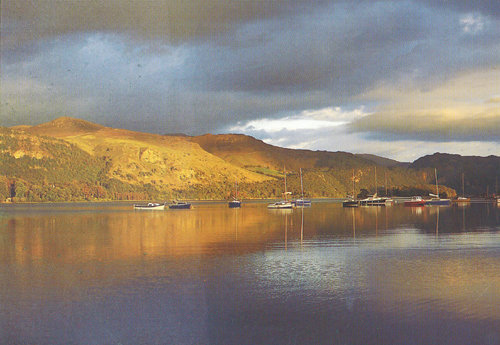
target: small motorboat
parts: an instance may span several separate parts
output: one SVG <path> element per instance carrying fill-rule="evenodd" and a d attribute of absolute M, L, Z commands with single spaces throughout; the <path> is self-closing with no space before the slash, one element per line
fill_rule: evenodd
<path fill-rule="evenodd" d="M 359 201 L 354 199 L 350 199 L 350 200 L 343 201 L 343 207 L 358 207 L 359 205 Z"/>
<path fill-rule="evenodd" d="M 359 200 L 359 205 L 362 206 L 386 206 L 389 202 L 390 204 L 392 200 L 388 198 L 384 197 L 378 197 L 376 192 L 373 196 L 370 196 L 364 199 Z M 387 200 L 391 200 L 391 201 L 389 201 Z"/>
<path fill-rule="evenodd" d="M 166 203 L 149 203 L 147 204 L 134 204 L 134 209 L 139 210 L 164 210 L 166 207 Z"/>
<path fill-rule="evenodd" d="M 291 201 L 281 200 L 283 201 L 273 202 L 275 203 L 270 203 L 268 206 L 269 209 L 293 209 L 294 207 L 294 206 Z"/>
<path fill-rule="evenodd" d="M 428 194 L 432 197 L 430 200 L 427 200 L 425 201 L 425 205 L 444 206 L 448 206 L 451 205 L 451 199 L 441 198 L 437 195 L 433 194 Z"/>
<path fill-rule="evenodd" d="M 236 199 L 234 199 L 228 202 L 229 209 L 230 208 L 240 208 L 241 206 L 241 201 Z"/>
<path fill-rule="evenodd" d="M 414 196 L 409 200 L 405 201 L 404 204 L 405 206 L 414 207 L 424 206 L 426 201 L 420 196 Z"/>
<path fill-rule="evenodd" d="M 176 201 L 174 201 L 170 204 L 168 204 L 168 208 L 171 209 L 190 209 L 192 208 L 192 204 L 191 203 Z"/>
<path fill-rule="evenodd" d="M 294 206 L 299 207 L 307 207 L 312 205 L 311 200 L 307 199 L 300 198 L 291 201 Z"/>

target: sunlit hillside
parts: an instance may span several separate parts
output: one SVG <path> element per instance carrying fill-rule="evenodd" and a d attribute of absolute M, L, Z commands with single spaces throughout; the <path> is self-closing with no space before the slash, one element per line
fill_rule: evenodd
<path fill-rule="evenodd" d="M 355 155 L 351 153 L 286 149 L 270 145 L 249 136 L 235 134 L 195 136 L 151 134 L 111 128 L 81 120 L 64 117 L 38 126 L 20 126 L 2 129 L 0 139 L 0 200 L 30 201 L 172 199 L 178 198 L 209 199 L 229 199 L 234 192 L 236 182 L 240 198 L 281 198 L 285 190 L 285 176 L 287 190 L 295 197 L 303 193 L 309 197 L 344 197 L 348 194 L 363 195 L 376 193 L 396 196 L 427 195 L 436 191 L 434 169 L 439 169 L 439 193 L 453 198 L 461 188 L 461 172 L 465 172 L 465 187 L 469 194 L 480 194 L 483 189 L 495 194 L 495 171 L 499 170 L 499 157 L 493 156 L 485 158 L 438 155 L 423 157 L 410 165 L 371 155 Z"/>
<path fill-rule="evenodd" d="M 23 132 L 59 138 L 75 145 L 92 156 L 104 160 L 108 165 L 107 177 L 127 183 L 140 185 L 151 184 L 154 188 L 167 193 L 174 190 L 185 190 L 194 185 L 214 185 L 227 184 L 228 179 L 251 183 L 264 181 L 270 178 L 227 163 L 214 155 L 208 153 L 195 143 L 182 136 L 165 136 L 104 127 L 81 120 L 72 119 L 66 117 L 44 124 L 27 128 L 23 128 Z"/>

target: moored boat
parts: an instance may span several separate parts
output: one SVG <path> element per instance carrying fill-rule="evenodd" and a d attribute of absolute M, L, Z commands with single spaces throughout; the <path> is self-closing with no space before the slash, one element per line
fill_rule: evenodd
<path fill-rule="evenodd" d="M 411 200 L 406 200 L 404 203 L 405 206 L 415 207 L 420 206 L 424 206 L 426 201 L 420 196 L 413 196 Z"/>
<path fill-rule="evenodd" d="M 291 201 L 283 200 L 282 201 L 278 201 L 273 203 L 270 203 L 268 206 L 269 209 L 290 209 L 294 208 L 294 206 Z"/>
<path fill-rule="evenodd" d="M 192 204 L 190 203 L 177 201 L 173 201 L 172 203 L 168 205 L 168 208 L 171 209 L 190 209 L 192 208 Z"/>
<path fill-rule="evenodd" d="M 302 171 L 300 167 L 299 171 L 300 171 L 301 190 L 301 197 L 298 199 L 292 200 L 292 204 L 297 207 L 300 207 L 311 206 L 311 200 L 307 199 L 304 198 L 303 180 L 302 175 Z"/>
<path fill-rule="evenodd" d="M 453 200 L 453 202 L 460 203 L 465 203 L 470 202 L 470 198 L 462 197 L 458 197 L 458 198 Z"/>
<path fill-rule="evenodd" d="M 287 196 L 292 193 L 287 191 L 286 174 L 285 167 L 284 170 L 284 193 L 285 200 L 277 201 L 279 202 L 270 203 L 268 206 L 269 209 L 291 209 L 295 207 L 295 206 L 292 202 L 287 199 Z"/>
<path fill-rule="evenodd" d="M 451 204 L 451 200 L 450 199 L 436 198 L 431 198 L 430 200 L 426 200 L 425 205 L 445 206 L 449 206 Z"/>
<path fill-rule="evenodd" d="M 382 197 L 378 197 L 377 194 L 372 195 L 374 196 L 370 196 L 364 199 L 359 200 L 359 205 L 362 206 L 386 206 L 387 202 L 389 199 L 389 198 Z"/>
<path fill-rule="evenodd" d="M 241 207 L 241 201 L 236 197 L 238 197 L 238 193 L 237 182 L 235 184 L 235 195 L 233 198 L 233 200 L 229 201 L 228 204 L 229 208 L 237 208 Z"/>
<path fill-rule="evenodd" d="M 343 207 L 358 207 L 359 205 L 359 201 L 354 197 L 355 193 L 355 172 L 353 168 L 352 185 L 352 195 L 348 195 L 346 196 L 350 199 L 343 201 Z"/>
<path fill-rule="evenodd" d="M 439 195 L 439 187 L 438 183 L 437 170 L 435 169 L 436 188 L 437 194 L 433 194 L 429 193 L 429 194 L 432 198 L 430 200 L 426 200 L 425 205 L 426 205 L 446 206 L 451 205 L 451 199 L 444 198 L 440 198 Z"/>
<path fill-rule="evenodd" d="M 292 200 L 292 204 L 297 207 L 311 206 L 311 200 L 307 199 L 303 199 L 302 198 L 298 199 Z"/>
<path fill-rule="evenodd" d="M 139 210 L 164 210 L 166 207 L 166 203 L 149 203 L 147 204 L 134 204 L 134 209 Z"/>
<path fill-rule="evenodd" d="M 358 207 L 359 205 L 359 201 L 352 198 L 352 199 L 344 201 L 343 202 L 343 207 Z"/>
<path fill-rule="evenodd" d="M 379 197 L 377 194 L 378 187 L 377 184 L 377 179 L 376 166 L 375 169 L 375 194 L 364 199 L 360 199 L 358 202 L 360 206 L 384 206 L 389 205 L 393 203 L 393 199 L 386 197 Z"/>
<path fill-rule="evenodd" d="M 464 175 L 462 172 L 462 196 L 457 198 L 458 199 L 454 199 L 453 202 L 460 203 L 466 203 L 470 202 L 470 198 L 465 197 L 464 184 Z"/>
<path fill-rule="evenodd" d="M 229 208 L 237 208 L 241 207 L 241 201 L 236 199 L 229 201 L 228 204 Z"/>

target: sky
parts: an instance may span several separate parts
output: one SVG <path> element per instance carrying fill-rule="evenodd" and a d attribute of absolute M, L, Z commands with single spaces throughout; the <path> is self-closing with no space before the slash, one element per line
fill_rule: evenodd
<path fill-rule="evenodd" d="M 249 135 L 273 145 L 289 148 L 367 153 L 406 162 L 437 152 L 479 156 L 500 155 L 500 5 L 497 0 L 466 1 L 450 0 L 329 0 L 146 0 L 1 0 L 1 53 L 0 126 L 37 125 L 66 115 L 112 127 L 159 134 L 180 133 L 191 135 L 237 133 Z"/>

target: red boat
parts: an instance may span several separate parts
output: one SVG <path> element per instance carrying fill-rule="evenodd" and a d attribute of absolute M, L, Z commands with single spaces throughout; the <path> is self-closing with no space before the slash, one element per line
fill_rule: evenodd
<path fill-rule="evenodd" d="M 425 205 L 425 201 L 422 197 L 418 196 L 413 196 L 411 200 L 407 201 L 404 202 L 404 205 L 407 206 L 413 206 L 411 207 L 419 206 L 423 206 Z"/>

